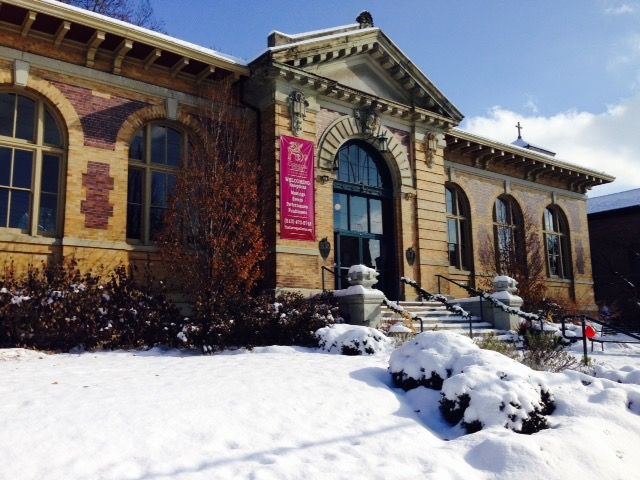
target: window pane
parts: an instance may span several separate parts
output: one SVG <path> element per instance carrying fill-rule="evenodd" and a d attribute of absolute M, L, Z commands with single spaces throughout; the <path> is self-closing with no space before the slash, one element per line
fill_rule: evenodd
<path fill-rule="evenodd" d="M 454 200 L 453 196 L 454 197 L 453 193 L 448 187 L 445 191 L 446 199 L 446 206 L 447 210 L 446 210 L 448 214 L 454 215 L 456 214 Z"/>
<path fill-rule="evenodd" d="M 44 141 L 46 144 L 58 146 L 62 145 L 61 137 L 59 129 L 57 124 L 48 109 L 45 110 L 44 129 Z"/>
<path fill-rule="evenodd" d="M 42 193 L 40 197 L 39 223 L 38 228 L 40 233 L 54 234 L 56 230 L 57 206 L 57 194 Z"/>
<path fill-rule="evenodd" d="M 19 228 L 25 230 L 29 229 L 29 218 L 30 192 L 13 190 L 11 193 L 10 212 L 9 217 L 9 227 L 14 228 Z"/>
<path fill-rule="evenodd" d="M 150 207 L 150 239 L 153 240 L 157 239 L 158 235 L 162 230 L 165 211 L 165 208 L 160 208 Z"/>
<path fill-rule="evenodd" d="M 363 239 L 363 263 L 371 268 L 375 268 L 376 270 L 381 271 L 384 267 L 384 261 L 381 255 L 381 241 L 377 239 Z"/>
<path fill-rule="evenodd" d="M 167 128 L 167 165 L 178 167 L 180 165 L 182 157 L 182 137 L 181 133 L 173 129 Z"/>
<path fill-rule="evenodd" d="M 14 154 L 13 177 L 12 187 L 31 189 L 32 171 L 33 163 L 32 159 L 34 154 L 31 152 L 19 150 L 15 150 Z"/>
<path fill-rule="evenodd" d="M 166 175 L 162 173 L 156 172 L 152 172 L 151 199 L 151 205 L 164 207 L 166 204 Z"/>
<path fill-rule="evenodd" d="M 458 250 L 458 245 L 456 244 L 450 243 L 448 244 L 449 254 L 449 265 L 455 267 L 459 268 L 459 264 L 458 257 L 459 259 Z"/>
<path fill-rule="evenodd" d="M 548 235 L 547 238 L 547 244 L 548 254 L 551 255 L 557 255 L 560 253 L 559 250 L 559 240 L 558 236 L 554 235 Z"/>
<path fill-rule="evenodd" d="M 551 209 L 546 209 L 545 212 L 545 229 L 548 231 L 554 231 L 553 213 Z"/>
<path fill-rule="evenodd" d="M 46 193 L 58 194 L 59 165 L 59 157 L 50 155 L 43 155 L 41 190 Z"/>
<path fill-rule="evenodd" d="M 367 199 L 363 197 L 351 196 L 350 199 L 350 231 L 366 232 L 368 231 L 367 212 Z"/>
<path fill-rule="evenodd" d="M 0 148 L 0 185 L 9 186 L 10 182 L 11 159 L 12 149 L 8 148 Z"/>
<path fill-rule="evenodd" d="M 127 209 L 127 238 L 136 239 L 141 239 L 142 206 L 133 204 L 128 204 Z"/>
<path fill-rule="evenodd" d="M 370 217 L 370 232 L 376 234 L 383 234 L 383 223 L 382 202 L 379 200 L 369 199 Z"/>
<path fill-rule="evenodd" d="M 451 244 L 457 244 L 458 240 L 457 223 L 455 219 L 448 219 L 448 242 Z"/>
<path fill-rule="evenodd" d="M 347 195 L 340 193 L 334 193 L 334 228 L 337 229 L 348 230 L 348 216 Z"/>
<path fill-rule="evenodd" d="M 151 131 L 152 139 L 151 150 L 151 162 L 161 164 L 166 164 L 166 128 L 159 126 L 152 126 Z"/>
<path fill-rule="evenodd" d="M 15 103 L 15 95 L 7 93 L 0 93 L 0 135 L 13 137 L 13 126 Z"/>
<path fill-rule="evenodd" d="M 9 191 L 6 189 L 0 189 L 0 227 L 7 227 L 8 199 L 9 195 Z"/>
<path fill-rule="evenodd" d="M 135 160 L 141 161 L 145 161 L 144 150 L 145 152 L 145 133 L 146 129 L 144 128 L 137 132 L 130 145 L 129 152 L 129 158 Z"/>
<path fill-rule="evenodd" d="M 128 176 L 128 202 L 138 204 L 142 204 L 142 187 L 143 171 L 135 169 L 130 169 Z"/>
<path fill-rule="evenodd" d="M 172 197 L 175 191 L 177 178 L 175 175 L 167 174 L 166 175 L 166 190 L 167 200 Z"/>
<path fill-rule="evenodd" d="M 16 130 L 16 138 L 24 139 L 30 141 L 34 141 L 36 105 L 34 101 L 26 97 L 18 96 Z"/>
<path fill-rule="evenodd" d="M 506 224 L 507 222 L 508 215 L 507 214 L 507 206 L 505 202 L 501 199 L 497 199 L 499 200 L 496 200 L 496 212 L 495 210 L 496 217 L 496 221 L 499 223 Z"/>
<path fill-rule="evenodd" d="M 459 223 L 460 236 L 459 241 L 459 245 L 461 261 L 461 268 L 468 270 L 470 269 L 469 260 L 469 246 L 467 230 L 467 225 L 465 220 L 460 220 Z"/>

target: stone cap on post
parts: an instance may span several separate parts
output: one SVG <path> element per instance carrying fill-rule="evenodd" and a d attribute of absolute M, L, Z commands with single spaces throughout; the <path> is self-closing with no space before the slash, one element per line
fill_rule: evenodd
<path fill-rule="evenodd" d="M 361 264 L 359 265 L 352 265 L 349 269 L 347 277 L 350 284 L 353 285 L 361 285 L 366 288 L 372 288 L 372 286 L 378 282 L 377 278 L 380 274 L 374 269 Z"/>

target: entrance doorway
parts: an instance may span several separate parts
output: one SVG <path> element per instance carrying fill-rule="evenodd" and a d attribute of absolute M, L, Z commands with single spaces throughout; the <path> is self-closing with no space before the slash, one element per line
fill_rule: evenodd
<path fill-rule="evenodd" d="M 338 152 L 336 161 L 338 168 L 337 179 L 334 183 L 334 222 L 336 257 L 336 289 L 348 288 L 347 272 L 350 266 L 357 264 L 363 264 L 375 269 L 380 273 L 378 282 L 374 287 L 383 291 L 388 298 L 398 299 L 398 286 L 393 223 L 393 191 L 388 168 L 378 153 L 366 143 L 361 141 L 351 141 L 342 146 Z"/>

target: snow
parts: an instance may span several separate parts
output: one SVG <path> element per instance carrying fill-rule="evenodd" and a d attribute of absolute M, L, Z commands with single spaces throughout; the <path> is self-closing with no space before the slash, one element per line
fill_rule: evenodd
<path fill-rule="evenodd" d="M 335 353 L 367 355 L 390 351 L 394 345 L 393 340 L 387 337 L 381 332 L 373 328 L 363 326 L 346 324 L 335 324 L 319 329 L 315 334 L 319 341 L 320 349 L 329 353 Z"/>
<path fill-rule="evenodd" d="M 342 37 L 359 35 L 381 30 L 377 27 L 369 27 L 355 30 L 349 30 L 322 36 L 317 36 L 307 39 L 278 46 L 268 48 L 269 51 L 275 52 L 288 49 L 295 47 L 311 44 L 319 41 L 320 40 L 324 41 L 337 39 Z M 290 35 L 286 35 L 293 38 L 294 36 Z"/>
<path fill-rule="evenodd" d="M 52 5 L 61 10 L 72 11 L 97 20 L 126 28 L 130 30 L 139 32 L 149 36 L 154 37 L 161 41 L 190 49 L 202 54 L 209 55 L 229 63 L 241 66 L 247 66 L 247 62 L 239 58 L 188 42 L 168 35 L 135 25 L 78 7 L 60 2 L 55 0 L 40 0 L 43 2 Z"/>
<path fill-rule="evenodd" d="M 384 293 L 381 291 L 376 289 L 368 288 L 362 285 L 352 285 L 345 289 L 337 290 L 333 291 L 333 295 L 337 297 L 347 296 L 354 295 L 362 295 L 370 297 L 380 298 L 384 297 Z"/>
<path fill-rule="evenodd" d="M 50 355 L 14 349 L 0 351 L 0 479 L 8 479 L 229 479 L 444 479 L 627 479 L 636 478 L 640 467 L 640 387 L 571 371 L 557 374 L 536 372 L 554 396 L 557 410 L 548 416 L 551 428 L 532 435 L 521 435 L 497 425 L 466 436 L 460 427 L 447 425 L 439 410 L 440 392 L 421 387 L 407 392 L 391 387 L 387 354 L 354 357 L 330 355 L 304 348 L 273 346 L 248 351 L 240 350 L 205 356 L 174 351 L 114 352 Z M 473 350 L 463 337 L 438 338 L 434 347 L 444 354 L 458 355 Z M 596 358 L 604 363 L 610 354 L 626 352 L 620 362 L 640 368 L 640 351 L 608 347 Z"/>
<path fill-rule="evenodd" d="M 640 207 L 640 188 L 597 197 L 588 198 L 587 203 L 587 208 L 588 214 L 592 214 L 609 211 L 632 207 Z"/>

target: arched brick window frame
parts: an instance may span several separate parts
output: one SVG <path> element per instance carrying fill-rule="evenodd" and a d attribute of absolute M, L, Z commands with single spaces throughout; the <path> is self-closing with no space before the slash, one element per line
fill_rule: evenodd
<path fill-rule="evenodd" d="M 450 266 L 460 270 L 473 271 L 473 262 L 471 232 L 471 214 L 468 200 L 464 192 L 458 185 L 451 183 L 445 183 L 445 197 L 447 222 L 448 254 Z"/>
<path fill-rule="evenodd" d="M 526 271 L 526 252 L 524 228 L 524 219 L 522 211 L 516 200 L 511 195 L 501 195 L 495 200 L 493 211 L 494 239 L 494 243 L 496 266 L 497 272 L 503 274 L 511 274 Z"/>
<path fill-rule="evenodd" d="M 550 278 L 555 278 L 568 279 L 572 278 L 570 243 L 569 229 L 567 220 L 563 211 L 557 205 L 552 205 L 545 208 L 543 215 L 543 230 L 545 241 L 545 250 L 547 273 Z"/>

